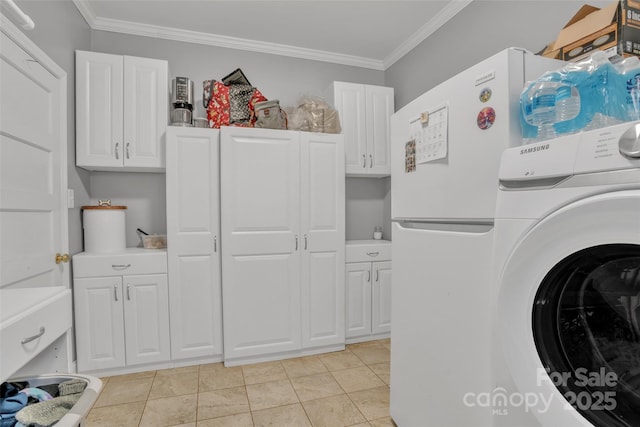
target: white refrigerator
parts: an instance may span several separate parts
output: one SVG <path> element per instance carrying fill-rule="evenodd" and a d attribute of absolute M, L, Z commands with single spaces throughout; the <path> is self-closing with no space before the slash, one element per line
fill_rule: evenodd
<path fill-rule="evenodd" d="M 392 305 L 390 415 L 399 426 L 488 426 L 493 424 L 491 408 L 482 405 L 483 393 L 490 393 L 496 388 L 491 372 L 492 336 L 491 332 L 492 302 L 490 297 L 493 227 L 500 155 L 505 148 L 521 144 L 522 140 L 519 118 L 519 98 L 526 81 L 534 80 L 546 71 L 560 68 L 564 63 L 534 55 L 522 49 L 508 48 L 440 84 L 396 112 L 391 119 L 391 149 L 392 239 L 394 270 Z"/>

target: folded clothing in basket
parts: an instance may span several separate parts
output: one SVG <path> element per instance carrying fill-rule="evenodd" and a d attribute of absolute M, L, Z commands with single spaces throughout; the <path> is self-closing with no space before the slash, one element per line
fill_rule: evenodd
<path fill-rule="evenodd" d="M 50 400 L 54 397 L 46 391 L 40 388 L 34 387 L 27 387 L 19 392 L 25 394 L 36 402 Z M 29 403 L 34 403 L 33 401 Z"/>
<path fill-rule="evenodd" d="M 15 427 L 26 426 L 41 427 L 48 427 L 58 422 L 75 404 L 80 398 L 87 385 L 86 382 L 80 379 L 72 379 L 58 384 L 59 396 L 54 398 L 25 406 L 15 414 L 15 418 L 18 422 Z"/>
<path fill-rule="evenodd" d="M 28 395 L 20 392 L 22 386 L 6 382 L 1 384 L 0 389 L 0 427 L 5 427 L 12 426 L 16 423 L 15 418 L 16 414 L 27 405 L 28 399 Z"/>
<path fill-rule="evenodd" d="M 15 417 L 18 422 L 17 426 L 49 427 L 56 423 L 74 406 L 83 393 L 77 393 L 58 397 L 45 401 L 26 406 L 19 411 Z"/>

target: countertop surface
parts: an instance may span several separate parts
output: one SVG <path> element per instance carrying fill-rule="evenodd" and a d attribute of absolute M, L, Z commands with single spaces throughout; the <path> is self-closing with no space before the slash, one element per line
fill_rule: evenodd
<path fill-rule="evenodd" d="M 155 249 L 138 247 L 128 247 L 120 251 L 107 253 L 93 252 L 82 252 L 73 256 L 92 257 L 119 256 L 137 254 L 146 254 L 146 255 L 163 253 L 166 254 L 167 250 L 166 248 L 159 249 Z"/>
<path fill-rule="evenodd" d="M 63 286 L 52 286 L 50 287 L 44 287 L 8 289 L 3 289 L 0 293 L 0 299 L 1 311 L 0 324 L 5 327 L 4 323 L 20 317 L 28 315 L 29 310 L 42 304 L 52 299 L 64 297 L 68 294 L 71 298 L 71 293 L 70 289 Z"/>
<path fill-rule="evenodd" d="M 347 240 L 346 243 L 347 246 L 366 245 L 390 245 L 392 242 L 388 240 L 381 240 L 367 239 L 365 240 Z"/>

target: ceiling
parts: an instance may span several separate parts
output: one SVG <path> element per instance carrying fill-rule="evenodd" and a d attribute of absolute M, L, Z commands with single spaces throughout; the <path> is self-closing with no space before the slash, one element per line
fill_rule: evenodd
<path fill-rule="evenodd" d="M 330 62 L 381 70 L 385 70 L 468 5 L 473 0 L 297 0 L 281 1 L 259 0 L 72 0 L 92 29 L 146 36 Z"/>

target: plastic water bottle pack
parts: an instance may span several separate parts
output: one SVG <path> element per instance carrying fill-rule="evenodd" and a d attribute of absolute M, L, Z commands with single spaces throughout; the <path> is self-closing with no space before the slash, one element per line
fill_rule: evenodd
<path fill-rule="evenodd" d="M 630 57 L 613 63 L 603 51 L 597 51 L 588 58 L 581 61 L 569 63 L 559 70 L 547 72 L 536 80 L 527 84 L 520 96 L 520 115 L 524 143 L 531 143 L 581 131 L 595 129 L 627 121 L 640 119 L 640 61 L 638 57 Z"/>

